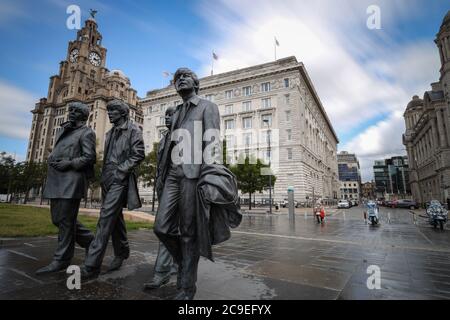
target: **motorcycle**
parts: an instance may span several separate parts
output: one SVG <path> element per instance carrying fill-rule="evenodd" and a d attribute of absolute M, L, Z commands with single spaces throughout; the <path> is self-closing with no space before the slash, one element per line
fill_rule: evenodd
<path fill-rule="evenodd" d="M 375 202 L 370 201 L 370 202 L 367 203 L 367 208 L 368 220 L 370 221 L 371 225 L 375 225 L 379 223 L 379 211 L 378 207 Z"/>
<path fill-rule="evenodd" d="M 436 200 L 432 200 L 428 206 L 427 207 L 426 212 L 428 216 L 429 222 L 435 229 L 439 225 L 440 229 L 443 230 L 448 218 L 448 211 L 444 208 L 440 202 Z"/>

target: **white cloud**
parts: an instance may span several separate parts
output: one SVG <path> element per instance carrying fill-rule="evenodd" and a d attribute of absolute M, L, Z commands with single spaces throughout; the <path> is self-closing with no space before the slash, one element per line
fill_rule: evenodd
<path fill-rule="evenodd" d="M 262 0 L 258 1 L 226 0 L 217 2 L 204 1 L 200 10 L 211 26 L 213 37 L 204 40 L 191 54 L 206 62 L 201 70 L 202 76 L 210 73 L 211 50 L 215 51 L 221 58 L 213 64 L 215 73 L 222 72 L 274 60 L 274 35 L 280 41 L 277 53 L 278 58 L 294 55 L 304 63 L 335 129 L 338 133 L 345 133 L 381 115 L 388 115 L 386 119 L 361 132 L 339 149 L 357 153 L 363 168 L 372 167 L 371 157 L 383 158 L 393 153 L 402 153 L 403 112 L 406 105 L 414 94 L 421 94 L 429 88 L 429 84 L 438 78 L 439 58 L 432 38 L 414 42 L 400 36 L 395 24 L 421 14 L 420 6 L 416 7 L 409 1 L 376 1 L 381 8 L 382 20 L 382 30 L 370 30 L 365 26 L 368 16 L 365 9 L 375 1 L 302 1 L 290 0 L 278 1 Z M 371 170 L 362 172 L 365 179 L 371 178 Z"/>
<path fill-rule="evenodd" d="M 30 132 L 31 121 L 32 117 L 30 111 L 32 110 L 37 99 L 30 93 L 20 88 L 19 88 L 0 80 L 0 135 L 13 138 L 28 139 Z"/>

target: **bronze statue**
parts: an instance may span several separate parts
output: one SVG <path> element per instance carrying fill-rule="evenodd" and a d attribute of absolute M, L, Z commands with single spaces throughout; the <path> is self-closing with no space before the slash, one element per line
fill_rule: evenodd
<path fill-rule="evenodd" d="M 100 269 L 110 236 L 112 236 L 112 240 L 114 252 L 114 258 L 107 271 L 112 271 L 120 268 L 124 260 L 128 258 L 130 251 L 126 231 L 126 227 L 123 215 L 123 206 L 131 210 L 141 207 L 137 185 L 137 181 L 134 170 L 144 158 L 144 145 L 142 133 L 138 126 L 129 120 L 129 107 L 126 103 L 119 100 L 112 100 L 107 105 L 108 116 L 113 127 L 106 135 L 104 160 L 101 179 L 102 195 L 102 206 L 95 236 L 89 248 L 81 274 L 83 279 L 94 277 L 100 273 Z"/>
<path fill-rule="evenodd" d="M 194 299 L 196 289 L 197 271 L 200 254 L 212 260 L 212 254 L 211 245 L 224 241 L 230 237 L 229 227 L 235 227 L 240 223 L 241 217 L 238 206 L 237 185 L 234 175 L 222 165 L 217 163 L 216 158 L 221 157 L 220 144 L 220 117 L 217 105 L 208 100 L 201 98 L 197 95 L 199 88 L 199 81 L 195 73 L 186 68 L 179 68 L 174 75 L 174 84 L 177 91 L 183 100 L 183 104 L 177 106 L 171 126 L 171 143 L 166 144 L 162 153 L 161 170 L 167 170 L 159 206 L 155 219 L 154 232 L 167 248 L 178 265 L 177 287 L 179 291 L 175 299 L 184 300 Z M 212 210 L 217 210 L 217 214 L 213 214 Z"/>
<path fill-rule="evenodd" d="M 173 261 L 173 259 L 169 252 L 163 243 L 159 242 L 158 252 L 154 270 L 154 274 L 151 282 L 143 284 L 145 289 L 155 289 L 160 287 L 169 282 L 172 273 L 177 273 L 178 267 Z M 162 159 L 164 149 L 167 144 L 171 143 L 170 130 L 172 123 L 172 119 L 173 115 L 176 110 L 177 109 L 173 106 L 166 108 L 165 115 L 165 123 L 168 129 L 163 133 L 158 146 L 157 158 L 156 187 L 156 191 L 159 203 L 165 179 L 167 172 L 168 171 L 159 164 L 167 161 Z"/>
<path fill-rule="evenodd" d="M 53 151 L 49 154 L 48 163 L 48 172 L 43 194 L 44 198 L 50 199 L 50 207 L 52 222 L 59 230 L 57 247 L 52 262 L 47 266 L 35 271 L 40 274 L 59 271 L 68 267 L 73 256 L 75 242 L 87 249 L 94 237 L 90 231 L 77 221 L 77 217 L 81 198 L 86 197 L 87 181 L 94 176 L 93 166 L 96 160 L 96 139 L 94 131 L 85 125 L 90 111 L 88 106 L 79 102 L 74 102 L 69 104 L 68 122 L 62 124 L 62 130 L 58 133 Z"/>

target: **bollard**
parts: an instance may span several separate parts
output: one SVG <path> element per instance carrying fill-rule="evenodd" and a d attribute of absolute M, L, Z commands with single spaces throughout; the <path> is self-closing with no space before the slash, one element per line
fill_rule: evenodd
<path fill-rule="evenodd" d="M 390 225 L 391 221 L 391 216 L 389 211 L 388 213 L 388 222 Z"/>
<path fill-rule="evenodd" d="M 288 211 L 289 221 L 293 223 L 295 222 L 295 217 L 294 198 L 294 187 L 290 186 L 288 188 Z"/>

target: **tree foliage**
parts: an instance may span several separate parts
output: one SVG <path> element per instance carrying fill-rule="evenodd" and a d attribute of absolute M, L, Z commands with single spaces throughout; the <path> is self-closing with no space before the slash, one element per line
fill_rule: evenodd
<path fill-rule="evenodd" d="M 261 175 L 261 169 L 268 167 L 259 159 L 257 159 L 253 156 L 248 157 L 248 156 L 241 155 L 238 164 L 232 165 L 230 166 L 230 170 L 235 174 L 238 181 L 238 187 L 241 192 L 249 195 L 249 208 L 251 211 L 251 195 L 258 191 L 261 192 L 269 186 L 269 175 Z M 276 180 L 276 177 L 272 175 L 272 189 L 274 185 Z"/>

